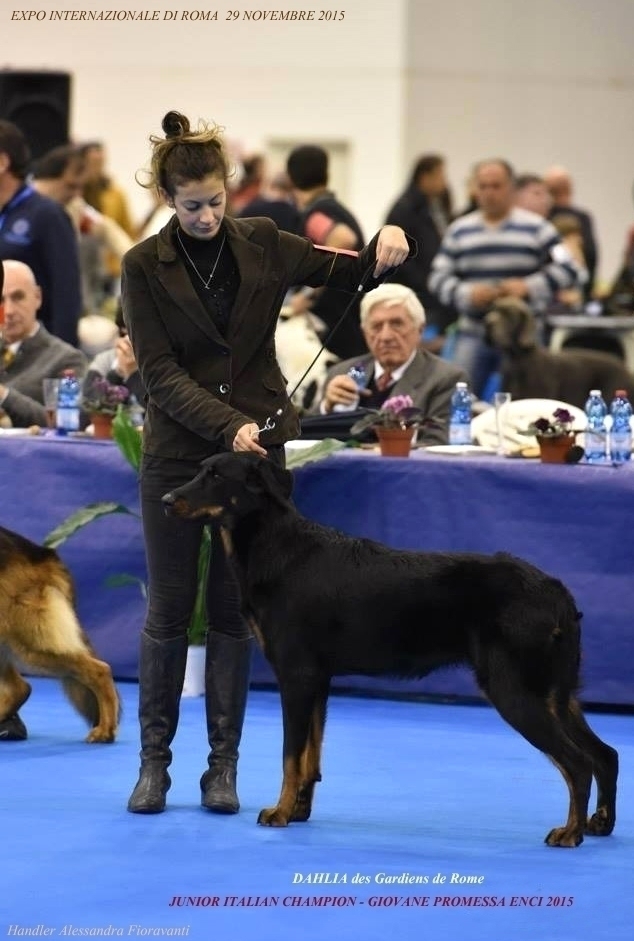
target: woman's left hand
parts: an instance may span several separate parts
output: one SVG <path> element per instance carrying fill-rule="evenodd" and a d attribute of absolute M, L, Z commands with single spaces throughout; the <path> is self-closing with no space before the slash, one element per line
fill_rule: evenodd
<path fill-rule="evenodd" d="M 259 435 L 259 429 L 257 423 L 249 423 L 240 427 L 233 441 L 233 449 L 236 452 L 251 451 L 267 458 L 267 451 L 259 445 L 258 441 Z"/>
<path fill-rule="evenodd" d="M 407 259 L 410 250 L 405 233 L 399 226 L 387 225 L 380 230 L 376 248 L 376 265 L 373 273 L 375 278 L 381 277 L 388 269 L 398 267 Z"/>

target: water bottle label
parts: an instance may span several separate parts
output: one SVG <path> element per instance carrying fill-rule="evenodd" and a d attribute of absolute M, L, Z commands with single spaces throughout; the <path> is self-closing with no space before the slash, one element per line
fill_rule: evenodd
<path fill-rule="evenodd" d="M 605 433 L 593 432 L 586 429 L 585 436 L 585 455 L 587 460 L 596 462 L 604 460 L 606 455 L 606 437 Z"/>
<path fill-rule="evenodd" d="M 75 408 L 58 408 L 57 413 L 57 422 L 58 428 L 66 432 L 79 430 L 80 424 L 79 410 Z"/>
<path fill-rule="evenodd" d="M 449 444 L 454 445 L 467 445 L 471 444 L 471 430 L 470 423 L 451 423 L 449 427 Z"/>
<path fill-rule="evenodd" d="M 628 430 L 612 433 L 610 451 L 612 461 L 620 463 L 631 460 L 632 452 L 632 433 Z"/>

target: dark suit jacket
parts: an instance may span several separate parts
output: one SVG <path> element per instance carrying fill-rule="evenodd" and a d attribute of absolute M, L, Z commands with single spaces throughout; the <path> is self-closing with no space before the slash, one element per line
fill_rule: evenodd
<path fill-rule="evenodd" d="M 386 224 L 398 225 L 416 240 L 418 251 L 416 257 L 410 258 L 388 277 L 388 281 L 405 285 L 414 291 L 425 309 L 427 323 L 437 327 L 440 333 L 444 333 L 448 325 L 456 319 L 456 312 L 442 305 L 429 289 L 427 284 L 433 260 L 439 249 L 442 239 L 431 212 L 427 198 L 416 186 L 410 186 L 393 205 L 386 216 Z"/>
<path fill-rule="evenodd" d="M 425 350 L 419 350 L 401 378 L 390 390 L 390 397 L 396 395 L 409 395 L 413 401 L 413 405 L 421 409 L 426 418 L 433 419 L 438 422 L 438 427 L 421 427 L 418 438 L 419 442 L 426 444 L 448 444 L 448 429 L 451 397 L 457 381 L 469 381 L 463 370 Z M 345 374 L 351 366 L 357 363 L 363 363 L 371 377 L 374 369 L 374 358 L 369 354 L 364 357 L 357 357 L 337 364 L 328 371 L 326 383 L 335 376 Z M 363 397 L 360 403 L 363 407 Z"/>
<path fill-rule="evenodd" d="M 0 383 L 10 388 L 9 394 L 0 408 L 4 410 L 11 420 L 14 427 L 26 427 L 36 424 L 46 426 L 46 414 L 43 402 L 42 379 L 60 377 L 65 369 L 73 369 L 78 378 L 83 378 L 87 368 L 87 359 L 81 351 L 48 332 L 41 323 L 38 332 L 32 337 L 25 339 L 21 344 L 16 356 L 6 369 L 0 368 Z"/>
<path fill-rule="evenodd" d="M 173 242 L 177 220 L 174 216 L 160 233 L 133 247 L 124 257 L 122 268 L 122 309 L 148 399 L 144 431 L 144 451 L 154 456 L 199 461 L 219 450 L 229 449 L 239 428 L 250 421 L 262 426 L 269 416 L 276 422 L 274 430 L 260 434 L 262 446 L 281 444 L 299 434 L 298 416 L 288 397 L 285 380 L 276 361 L 274 336 L 278 317 L 288 286 L 299 284 L 319 286 L 325 283 L 354 293 L 364 273 L 374 264 L 376 238 L 356 257 L 317 249 L 306 239 L 281 231 L 267 218 L 237 219 L 226 217 L 223 223 L 240 276 L 240 285 L 229 321 L 226 340 L 218 331 L 196 293 Z M 367 290 L 377 285 L 371 278 Z"/>
<path fill-rule="evenodd" d="M 580 224 L 583 249 L 584 256 L 588 273 L 588 280 L 583 288 L 586 299 L 590 297 L 593 290 L 598 264 L 598 248 L 594 229 L 594 225 L 591 215 L 585 211 L 575 207 L 553 207 L 548 217 L 551 221 L 558 217 L 573 216 Z"/>

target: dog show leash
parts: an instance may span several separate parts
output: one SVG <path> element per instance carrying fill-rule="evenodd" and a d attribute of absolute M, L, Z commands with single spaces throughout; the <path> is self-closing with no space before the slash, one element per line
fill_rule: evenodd
<path fill-rule="evenodd" d="M 310 372 L 319 358 L 327 347 L 328 343 L 345 319 L 356 302 L 359 294 L 364 292 L 368 281 L 371 277 L 376 262 L 372 262 L 363 274 L 355 292 L 350 301 L 337 321 L 324 338 L 318 351 L 292 390 L 288 395 L 290 401 Z M 267 417 L 263 426 L 251 433 L 251 438 L 260 433 L 272 430 L 276 427 L 276 418 L 282 415 L 283 409 L 278 407 L 273 416 Z M 389 272 L 393 269 L 389 268 L 378 283 L 382 284 Z"/>

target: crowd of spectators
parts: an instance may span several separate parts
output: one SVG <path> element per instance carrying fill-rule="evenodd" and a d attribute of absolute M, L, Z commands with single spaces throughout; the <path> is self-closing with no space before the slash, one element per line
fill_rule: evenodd
<path fill-rule="evenodd" d="M 439 358 L 450 359 L 480 397 L 496 367 L 496 355 L 484 344 L 482 318 L 496 298 L 516 296 L 527 302 L 541 327 L 549 311 L 581 313 L 597 293 L 598 239 L 591 212 L 576 205 L 572 175 L 556 164 L 543 171 L 518 174 L 504 158 L 483 158 L 472 166 L 464 209 L 455 211 L 444 154 L 429 152 L 417 156 L 401 193 L 395 193 L 384 214 L 384 222 L 401 226 L 417 243 L 417 253 L 386 279 L 407 289 L 424 312 L 416 346 L 416 365 L 431 375 Z M 50 352 L 75 351 L 68 361 L 83 375 L 94 354 L 101 354 L 91 372 L 131 382 L 138 400 L 144 399 L 129 342 L 115 321 L 120 285 L 121 258 L 132 245 L 163 227 L 172 211 L 158 198 L 145 219 L 134 223 L 125 188 L 113 180 L 106 167 L 107 150 L 101 141 L 59 146 L 32 162 L 26 139 L 17 126 L 3 119 L 0 123 L 0 259 L 8 262 L 4 280 L 22 282 L 23 334 L 13 340 L 17 291 L 6 288 L 0 391 L 5 418 L 19 423 L 35 420 L 43 406 L 36 386 L 69 363 L 52 361 Z M 365 241 L 355 213 L 361 208 L 344 205 L 330 185 L 328 152 L 320 146 L 308 142 L 291 150 L 284 168 L 271 168 L 262 154 L 240 155 L 228 200 L 229 211 L 237 217 L 268 215 L 280 228 L 308 237 L 313 243 L 341 251 L 357 251 Z M 339 361 L 312 410 L 328 411 L 333 405 L 329 391 L 345 388 L 346 363 L 356 357 L 367 357 L 380 377 L 381 365 L 362 318 L 360 302 L 331 289 L 300 286 L 286 298 L 284 317 L 302 316 L 327 347 L 328 359 Z M 628 233 L 623 266 L 606 301 L 606 309 L 634 296 L 633 237 Z M 34 406 L 17 409 L 25 392 L 22 360 L 41 348 L 37 381 L 28 385 Z"/>

